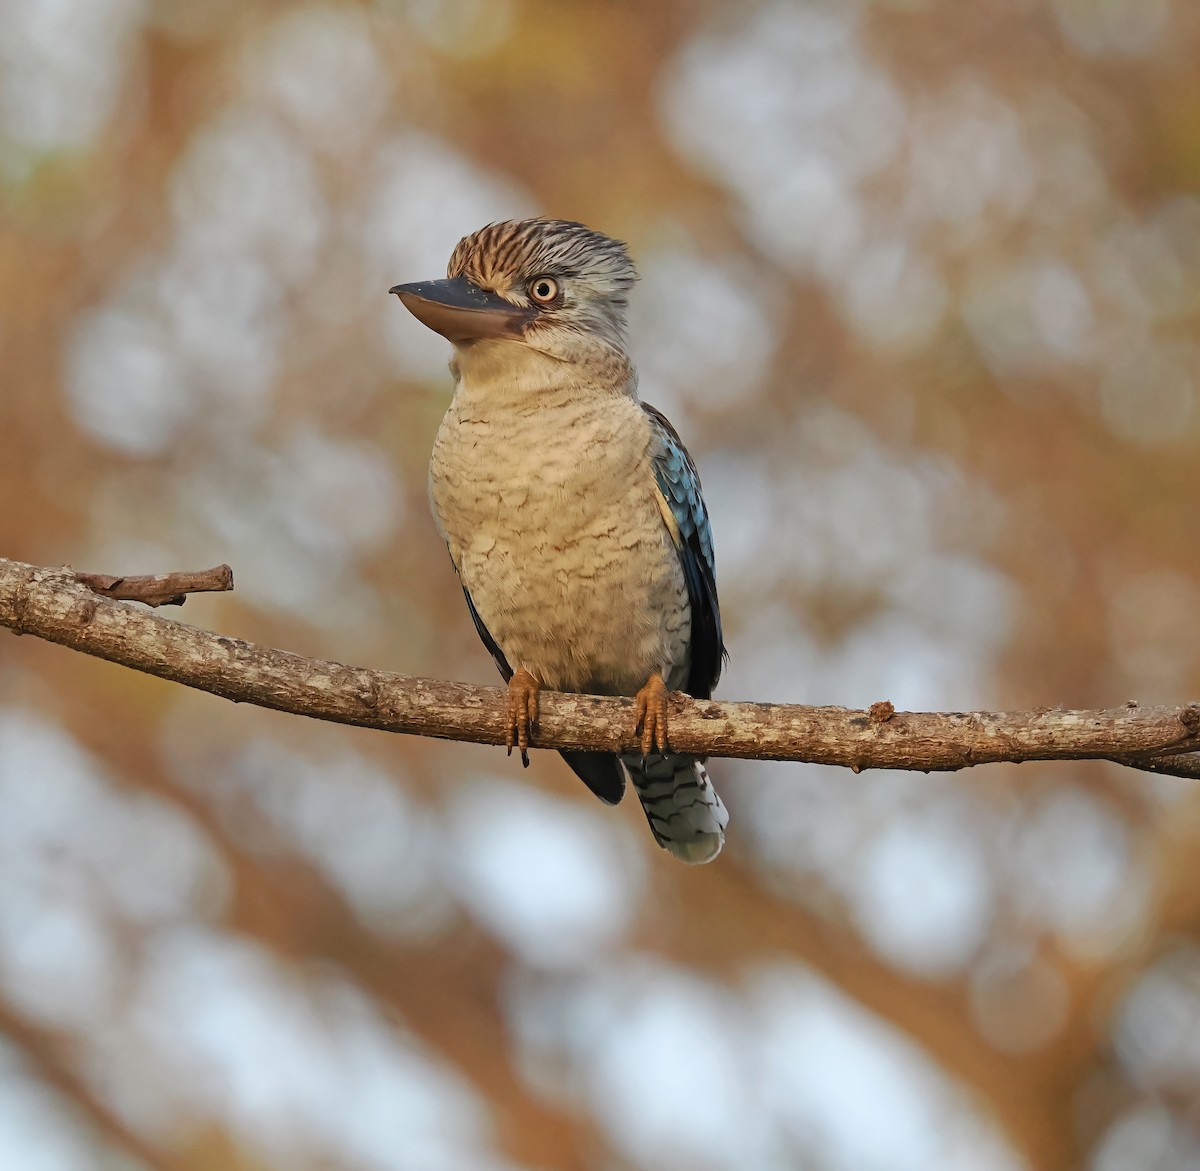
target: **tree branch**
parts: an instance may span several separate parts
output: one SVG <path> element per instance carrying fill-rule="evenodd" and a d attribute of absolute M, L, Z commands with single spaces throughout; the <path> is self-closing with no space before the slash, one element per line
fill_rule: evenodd
<path fill-rule="evenodd" d="M 0 558 L 0 624 L 19 634 L 31 634 L 71 649 L 233 700 L 309 717 L 389 731 L 485 744 L 504 743 L 508 700 L 504 690 L 419 678 L 303 657 L 199 629 L 96 594 L 68 568 L 40 568 Z M 985 763 L 1064 759 L 1106 759 L 1135 768 L 1193 778 L 1200 777 L 1200 706 L 1039 711 L 1011 713 L 900 713 L 884 700 L 865 712 L 833 707 L 703 701 L 672 695 L 670 725 L 671 745 L 680 751 L 719 757 L 800 761 L 848 767 L 948 771 Z M 533 746 L 544 748 L 638 752 L 632 699 L 543 692 Z"/>
<path fill-rule="evenodd" d="M 73 578 L 91 590 L 112 599 L 142 602 L 151 607 L 166 605 L 183 605 L 188 594 L 202 592 L 224 592 L 233 590 L 233 574 L 230 566 L 224 565 L 197 572 L 182 572 L 154 575 L 118 577 L 99 574 L 75 573 Z"/>

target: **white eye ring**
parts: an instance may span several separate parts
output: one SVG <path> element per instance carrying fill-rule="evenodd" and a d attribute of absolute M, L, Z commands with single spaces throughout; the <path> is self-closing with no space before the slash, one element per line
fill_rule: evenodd
<path fill-rule="evenodd" d="M 531 281 L 529 288 L 529 294 L 532 300 L 540 304 L 549 304 L 557 298 L 559 291 L 558 283 L 552 278 L 548 276 L 540 276 Z"/>

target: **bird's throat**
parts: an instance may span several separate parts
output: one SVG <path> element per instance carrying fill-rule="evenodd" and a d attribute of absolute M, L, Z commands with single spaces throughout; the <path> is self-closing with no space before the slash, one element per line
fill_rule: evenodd
<path fill-rule="evenodd" d="M 475 400 L 515 403 L 532 399 L 546 400 L 552 397 L 598 394 L 606 397 L 615 393 L 634 397 L 636 388 L 636 375 L 628 357 L 622 352 L 605 344 L 580 346 L 572 352 L 552 352 L 521 343 L 488 340 L 456 346 L 451 366 L 460 395 Z"/>

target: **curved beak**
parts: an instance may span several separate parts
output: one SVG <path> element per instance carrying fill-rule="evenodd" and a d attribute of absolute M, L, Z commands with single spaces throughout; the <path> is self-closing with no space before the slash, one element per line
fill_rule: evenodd
<path fill-rule="evenodd" d="M 404 305 L 421 323 L 455 343 L 486 339 L 520 339 L 536 311 L 515 306 L 497 294 L 480 288 L 462 276 L 455 278 L 398 285 L 388 291 L 398 296 Z"/>

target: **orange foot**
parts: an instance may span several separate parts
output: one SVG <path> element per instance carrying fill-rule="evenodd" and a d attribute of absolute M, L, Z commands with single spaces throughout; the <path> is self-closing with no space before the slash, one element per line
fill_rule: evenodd
<path fill-rule="evenodd" d="M 667 688 L 661 675 L 656 673 L 651 676 L 646 685 L 636 694 L 636 719 L 635 732 L 641 730 L 641 746 L 643 757 L 648 756 L 654 750 L 665 752 L 668 746 Z"/>
<path fill-rule="evenodd" d="M 511 677 L 508 684 L 508 725 L 506 735 L 506 746 L 510 756 L 515 745 L 519 749 L 524 768 L 529 766 L 528 748 L 530 736 L 537 724 L 538 716 L 539 683 L 531 673 L 522 668 Z"/>

